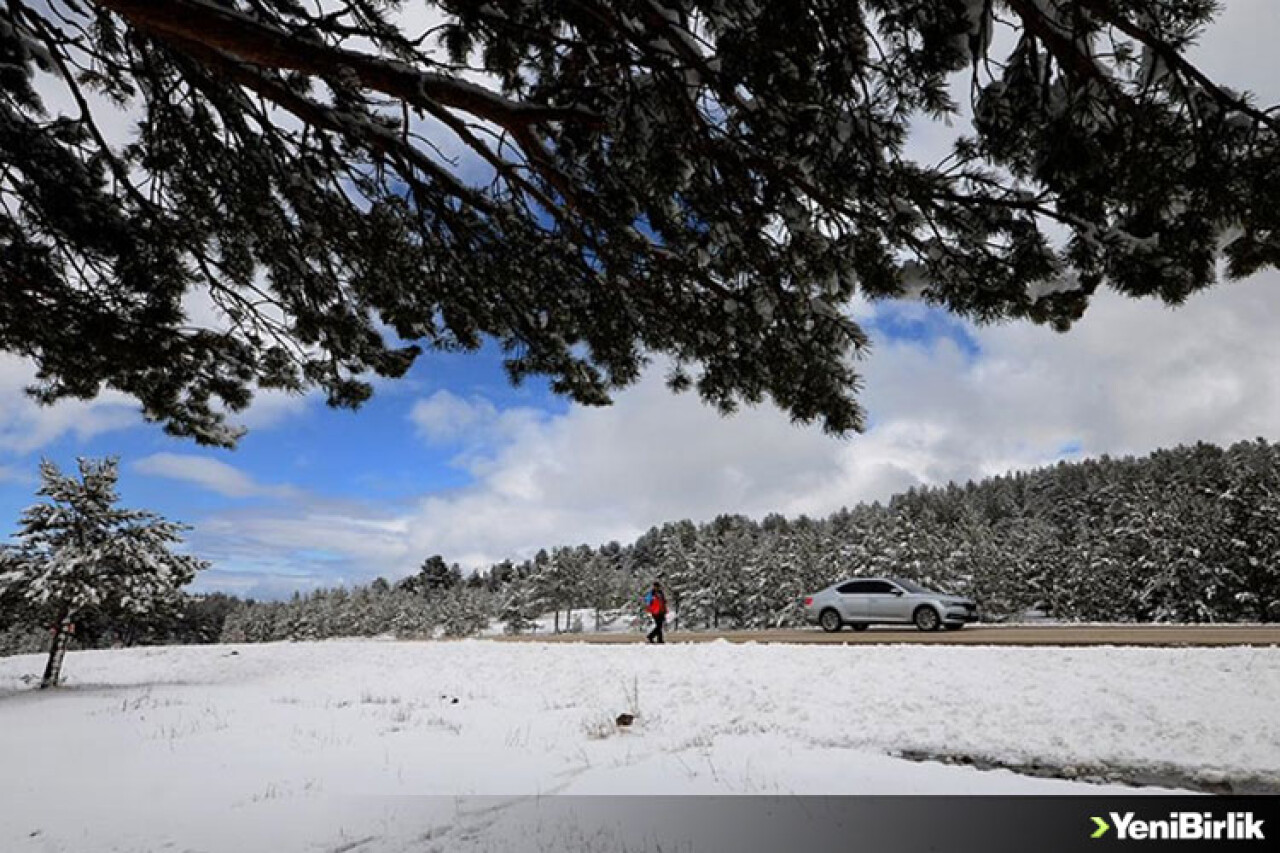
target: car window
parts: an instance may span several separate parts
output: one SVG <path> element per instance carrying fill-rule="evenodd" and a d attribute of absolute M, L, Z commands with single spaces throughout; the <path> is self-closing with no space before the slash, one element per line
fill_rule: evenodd
<path fill-rule="evenodd" d="M 895 579 L 894 582 L 896 583 L 908 592 L 920 594 L 929 594 L 931 591 L 911 581 L 899 579 Z"/>
<path fill-rule="evenodd" d="M 896 588 L 891 584 L 884 581 L 867 581 L 863 583 L 867 586 L 863 591 L 870 594 L 887 594 L 892 592 Z"/>
<path fill-rule="evenodd" d="M 851 581 L 839 586 L 836 590 L 841 594 L 866 594 L 868 591 L 866 587 L 869 582 L 865 581 Z"/>

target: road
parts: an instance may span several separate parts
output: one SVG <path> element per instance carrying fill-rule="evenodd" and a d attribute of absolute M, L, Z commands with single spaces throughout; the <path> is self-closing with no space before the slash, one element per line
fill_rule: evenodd
<path fill-rule="evenodd" d="M 829 635 L 818 629 L 793 629 L 715 632 L 668 632 L 668 643 L 694 643 L 715 641 L 803 644 L 913 644 L 1031 646 L 1175 646 L 1198 647 L 1238 646 L 1280 646 L 1280 626 L 1226 625 L 1191 626 L 1169 625 L 970 625 L 959 631 L 920 632 L 912 628 L 875 627 L 862 632 L 843 631 Z M 645 639 L 639 632 L 593 633 L 551 635 L 539 634 L 497 638 L 506 641 L 613 643 L 640 643 Z"/>

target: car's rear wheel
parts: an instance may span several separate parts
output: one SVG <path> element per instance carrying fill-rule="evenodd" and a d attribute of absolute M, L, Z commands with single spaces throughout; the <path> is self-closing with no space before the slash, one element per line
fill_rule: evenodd
<path fill-rule="evenodd" d="M 840 631 L 843 625 L 843 621 L 840 615 L 836 610 L 828 608 L 821 613 L 819 619 L 819 623 L 823 630 L 829 633 L 834 633 Z"/>
<path fill-rule="evenodd" d="M 865 623 L 853 623 L 851 626 L 855 632 L 861 632 L 866 630 L 869 626 Z"/>
<path fill-rule="evenodd" d="M 915 625 L 920 631 L 927 632 L 935 631 L 939 628 L 941 621 L 937 612 L 933 608 L 926 605 L 918 608 L 913 615 L 913 621 Z"/>

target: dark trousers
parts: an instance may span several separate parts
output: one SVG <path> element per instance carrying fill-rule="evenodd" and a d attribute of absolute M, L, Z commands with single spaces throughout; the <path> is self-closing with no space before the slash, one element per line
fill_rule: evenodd
<path fill-rule="evenodd" d="M 664 638 L 663 631 L 666 618 L 666 614 L 653 614 L 654 625 L 653 629 L 648 633 L 647 638 L 648 642 L 664 643 Z"/>

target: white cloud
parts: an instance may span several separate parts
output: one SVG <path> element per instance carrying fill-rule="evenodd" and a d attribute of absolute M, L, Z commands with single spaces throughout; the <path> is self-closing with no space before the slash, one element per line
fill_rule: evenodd
<path fill-rule="evenodd" d="M 816 430 L 795 428 L 779 410 L 761 406 L 725 420 L 692 395 L 672 395 L 662 383 L 660 370 L 653 370 L 636 387 L 620 395 L 613 407 L 599 409 L 574 408 L 560 417 L 524 421 L 490 452 L 470 458 L 467 468 L 478 478 L 475 485 L 454 494 L 426 497 L 418 504 L 407 526 L 415 554 L 438 552 L 472 566 L 511 556 L 522 556 L 548 545 L 631 539 L 653 524 L 680 518 L 707 520 L 721 513 L 824 512 L 864 498 L 881 498 L 928 477 L 934 459 L 918 447 L 917 437 L 893 425 L 878 429 L 874 435 L 841 442 Z"/>
<path fill-rule="evenodd" d="M 330 558 L 344 557 L 367 562 L 371 565 L 384 566 L 406 557 L 407 520 L 400 518 L 381 518 L 361 515 L 359 509 L 348 507 L 324 507 L 320 505 L 302 506 L 302 512 L 294 516 L 270 516 L 243 514 L 228 515 L 203 526 L 205 534 L 223 534 L 227 542 L 238 542 L 247 547 L 249 553 L 261 555 L 280 549 L 326 556 Z"/>
<path fill-rule="evenodd" d="M 1070 446 L 1088 454 L 1146 453 L 1159 446 L 1204 440 L 1222 443 L 1280 432 L 1280 337 L 1280 307 L 1271 296 L 1280 276 L 1274 273 L 1202 293 L 1178 310 L 1107 294 L 1068 335 L 1024 324 L 969 329 L 981 351 L 974 357 L 951 341 L 880 340 L 869 362 L 865 400 L 875 424 L 866 435 L 834 440 L 814 428 L 795 428 L 773 407 L 760 407 L 723 420 L 690 395 L 673 396 L 662 386 L 658 369 L 606 409 L 574 408 L 562 416 L 522 421 L 506 429 L 500 444 L 466 462 L 478 482 L 459 493 L 423 498 L 406 525 L 415 554 L 437 551 L 475 565 L 552 544 L 628 539 L 655 523 L 685 517 L 704 520 L 722 512 L 824 514 L 860 501 L 881 499 L 912 485 L 960 481 L 1053 462 Z M 467 411 L 485 410 L 488 422 L 501 422 L 505 414 L 471 401 Z"/>
<path fill-rule="evenodd" d="M 253 478 L 231 465 L 212 458 L 190 454 L 183 454 L 164 452 L 145 457 L 134 463 L 134 469 L 143 474 L 188 482 L 227 497 L 239 498 L 260 497 L 289 498 L 298 496 L 298 491 L 288 486 L 269 486 L 258 483 Z"/>
<path fill-rule="evenodd" d="M 141 407 L 135 399 L 121 392 L 107 389 L 91 400 L 64 399 L 50 406 L 39 405 L 24 390 L 36 382 L 36 368 L 29 360 L 0 351 L 0 451 L 22 457 L 39 451 L 68 434 L 82 442 L 101 434 L 142 426 Z M 317 395 L 297 395 L 284 392 L 258 390 L 250 409 L 230 416 L 232 422 L 252 429 L 266 429 L 303 414 Z"/>
<path fill-rule="evenodd" d="M 489 430 L 497 420 L 499 413 L 493 404 L 482 398 L 464 399 L 446 390 L 439 390 L 426 399 L 420 400 L 411 408 L 410 418 L 420 435 L 432 444 L 451 444 Z"/>
<path fill-rule="evenodd" d="M 366 583 L 380 575 L 396 578 L 409 573 L 423 558 L 410 552 L 409 519 L 375 508 L 301 496 L 288 506 L 265 511 L 232 511 L 199 521 L 190 536 L 190 550 L 213 563 L 213 569 L 202 576 L 200 588 L 276 598 L 282 592 L 343 584 Z"/>
<path fill-rule="evenodd" d="M 1102 296 L 1075 329 L 1065 335 L 1022 323 L 977 330 L 982 356 L 967 367 L 942 344 L 928 352 L 902 343 L 891 344 L 873 355 L 867 399 L 872 408 L 893 414 L 894 418 L 948 424 L 947 432 L 966 441 L 949 449 L 950 458 L 1023 459 L 1027 452 L 1077 439 L 1087 452 L 1143 452 L 1155 446 L 1202 439 L 1221 442 L 1275 433 L 1280 424 L 1280 376 L 1272 368 L 1280 354 L 1280 309 L 1272 296 L 1280 275 L 1272 271 L 1245 283 L 1225 284 L 1196 296 L 1179 310 L 1109 294 Z"/>
<path fill-rule="evenodd" d="M 41 406 L 28 396 L 24 389 L 35 382 L 36 371 L 32 363 L 23 358 L 0 352 L 0 450 L 19 455 L 31 454 L 69 433 L 82 441 L 102 433 L 125 428 L 141 423 L 138 403 L 118 392 L 105 391 L 94 400 L 64 400 L 50 406 Z"/>
<path fill-rule="evenodd" d="M 255 389 L 252 404 L 244 411 L 228 414 L 229 422 L 246 428 L 252 432 L 278 426 L 289 420 L 304 415 L 315 401 L 322 396 L 319 392 L 300 394 L 277 390 L 265 389 Z"/>
<path fill-rule="evenodd" d="M 1232 0 L 1221 4 L 1221 11 L 1198 42 L 1188 53 L 1189 59 L 1219 84 L 1253 92 L 1262 106 L 1270 106 L 1280 100 L 1280 82 L 1274 73 L 1274 42 L 1280 33 L 1280 18 L 1275 13 L 1274 0 Z"/>

